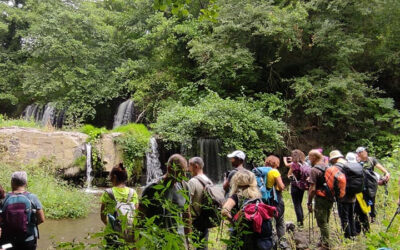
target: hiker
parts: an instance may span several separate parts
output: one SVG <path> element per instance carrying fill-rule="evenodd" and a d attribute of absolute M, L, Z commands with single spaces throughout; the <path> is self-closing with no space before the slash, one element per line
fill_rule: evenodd
<path fill-rule="evenodd" d="M 119 163 L 119 164 L 113 167 L 109 175 L 110 180 L 112 184 L 112 188 L 105 190 L 100 199 L 101 201 L 101 209 L 100 214 L 102 222 L 108 227 L 114 231 L 118 232 L 121 231 L 120 219 L 117 218 L 123 215 L 119 213 L 117 205 L 121 206 L 122 204 L 126 204 L 128 214 L 125 215 L 133 218 L 134 210 L 138 208 L 138 196 L 135 190 L 126 186 L 126 182 L 128 179 L 128 175 L 123 163 Z M 106 236 L 107 245 L 117 247 L 118 245 L 119 238 L 117 233 L 113 233 Z M 129 242 L 133 242 L 133 235 L 126 235 L 125 240 Z M 122 227 L 133 226 L 131 225 L 125 225 Z M 126 224 L 131 223 L 127 221 Z"/>
<path fill-rule="evenodd" d="M 36 195 L 28 192 L 27 190 L 27 173 L 23 171 L 18 172 L 14 172 L 11 177 L 11 184 L 12 192 L 7 194 L 2 205 L 2 214 L 1 219 L 3 224 L 2 229 L 1 244 L 6 244 L 11 243 L 13 247 L 12 249 L 36 249 L 38 236 L 39 236 L 38 225 L 45 221 L 45 217 L 42 205 Z"/>
<path fill-rule="evenodd" d="M 324 156 L 317 150 L 311 150 L 308 155 L 310 162 L 312 166 L 309 181 L 310 185 L 308 193 L 308 199 L 307 206 L 310 213 L 311 213 L 315 210 L 315 216 L 317 224 L 320 229 L 321 237 L 320 241 L 318 245 L 321 249 L 329 249 L 330 242 L 329 237 L 329 219 L 333 205 L 332 201 L 323 195 L 324 186 L 325 180 L 324 171 L 321 170 L 327 170 L 327 166 L 324 162 Z M 314 210 L 313 209 L 313 200 L 315 196 L 315 201 Z"/>
<path fill-rule="evenodd" d="M 228 249 L 257 249 L 268 250 L 273 248 L 272 231 L 273 231 L 272 226 L 271 219 L 276 212 L 276 208 L 264 204 L 261 200 L 261 194 L 258 188 L 256 178 L 254 174 L 247 170 L 241 170 L 236 172 L 231 181 L 231 190 L 228 198 L 222 209 L 222 215 L 228 219 L 232 225 L 230 244 L 228 245 Z M 249 222 L 246 218 L 254 219 Z M 256 203 L 252 203 L 254 200 Z"/>
<path fill-rule="evenodd" d="M 139 206 L 139 210 L 145 218 L 149 219 L 156 216 L 153 223 L 160 227 L 183 236 L 188 236 L 191 232 L 191 223 L 190 206 L 184 206 L 190 202 L 184 197 L 188 197 L 189 189 L 187 182 L 185 180 L 185 174 L 188 170 L 187 161 L 181 154 L 175 154 L 170 156 L 167 163 L 167 172 L 158 180 L 150 184 L 144 188 Z M 188 238 L 185 237 L 185 241 L 183 243 L 187 249 L 188 246 Z M 183 226 L 179 218 L 184 218 Z M 161 185 L 162 189 L 159 188 Z"/>
<path fill-rule="evenodd" d="M 347 161 L 339 150 L 335 150 L 330 153 L 330 160 L 331 164 L 339 168 L 346 176 L 346 192 L 344 197 L 337 200 L 338 212 L 341 222 L 342 230 L 343 228 L 345 238 L 351 238 L 357 235 L 355 228 L 354 215 L 354 208 L 356 200 L 356 194 L 362 191 L 362 186 L 364 182 L 364 178 L 362 166 L 357 163 L 352 163 L 352 165 Z M 361 190 L 355 191 L 354 185 L 361 186 Z M 361 171 L 361 176 L 354 176 L 358 173 L 359 175 Z"/>
<path fill-rule="evenodd" d="M 360 163 L 364 168 L 365 171 L 374 174 L 375 168 L 376 167 L 377 168 L 385 174 L 380 184 L 385 185 L 386 185 L 390 178 L 390 174 L 377 159 L 373 157 L 369 157 L 367 149 L 364 147 L 359 147 L 355 150 L 359 158 L 360 162 Z M 378 190 L 374 190 L 374 192 L 369 192 L 369 196 L 368 193 L 365 198 L 371 206 L 371 210 L 370 215 L 371 219 L 371 223 L 374 223 L 376 216 L 375 201 L 376 195 L 376 191 Z"/>
<path fill-rule="evenodd" d="M 290 187 L 291 191 L 291 195 L 297 219 L 297 224 L 300 228 L 304 226 L 304 214 L 302 204 L 304 193 L 308 188 L 308 184 L 307 181 L 303 180 L 302 175 L 303 177 L 307 174 L 301 172 L 306 168 L 306 162 L 304 153 L 300 150 L 296 149 L 291 152 L 291 157 L 285 157 L 283 158 L 285 166 L 289 167 L 288 177 L 291 181 L 291 185 Z"/>
<path fill-rule="evenodd" d="M 356 194 L 356 200 L 354 208 L 354 215 L 355 227 L 355 231 L 356 235 L 359 235 L 363 230 L 364 234 L 368 232 L 369 232 L 369 224 L 368 215 L 370 211 L 370 205 L 369 207 L 366 201 L 365 201 L 363 192 L 361 192 Z M 350 152 L 346 154 L 346 160 L 351 163 L 358 163 L 359 161 L 357 154 L 352 152 Z"/>
<path fill-rule="evenodd" d="M 265 159 L 265 166 L 273 168 L 268 173 L 267 177 L 266 188 L 269 189 L 275 189 L 276 197 L 272 197 L 271 201 L 267 204 L 272 204 L 272 206 L 276 207 L 278 212 L 278 217 L 275 217 L 276 230 L 279 242 L 278 246 L 281 249 L 289 249 L 287 241 L 285 237 L 285 231 L 286 231 L 284 218 L 285 206 L 282 194 L 282 191 L 286 188 L 282 180 L 280 172 L 278 170 L 279 164 L 280 166 L 280 161 L 278 157 L 271 155 Z"/>
<path fill-rule="evenodd" d="M 237 150 L 226 156 L 230 159 L 231 164 L 234 169 L 226 173 L 225 179 L 223 185 L 223 187 L 227 194 L 228 193 L 229 193 L 230 186 L 230 182 L 235 173 L 240 170 L 244 170 L 244 163 L 246 156 L 244 152 L 239 150 Z"/>
<path fill-rule="evenodd" d="M 201 217 L 202 205 L 202 201 L 204 196 L 203 192 L 206 185 L 209 184 L 213 184 L 211 180 L 203 173 L 204 161 L 199 157 L 194 157 L 189 160 L 189 171 L 192 176 L 188 183 L 190 192 L 190 196 L 192 217 L 192 223 L 194 230 L 195 235 L 194 241 L 201 246 L 195 249 L 208 249 L 208 240 L 209 230 L 207 226 L 201 224 L 206 219 Z"/>

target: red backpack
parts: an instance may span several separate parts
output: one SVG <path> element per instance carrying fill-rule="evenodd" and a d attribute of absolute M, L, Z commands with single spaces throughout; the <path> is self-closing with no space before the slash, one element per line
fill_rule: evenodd
<path fill-rule="evenodd" d="M 337 166 L 334 166 L 328 167 L 324 169 L 317 165 L 317 166 L 314 167 L 316 168 L 323 172 L 325 180 L 324 179 L 323 188 L 316 191 L 316 195 L 324 197 L 332 201 L 335 201 L 344 197 L 346 193 L 346 178 L 345 174 L 343 174 Z"/>

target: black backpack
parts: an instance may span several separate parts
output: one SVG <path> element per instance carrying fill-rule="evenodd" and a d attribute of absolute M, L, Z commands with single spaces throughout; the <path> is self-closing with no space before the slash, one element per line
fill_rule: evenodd
<path fill-rule="evenodd" d="M 378 178 L 375 173 L 372 169 L 365 169 L 364 172 L 365 178 L 364 182 L 365 186 L 364 191 L 364 195 L 370 198 L 371 198 L 375 197 L 377 192 L 378 186 Z"/>
<path fill-rule="evenodd" d="M 357 163 L 348 162 L 344 164 L 342 163 L 337 163 L 336 165 L 340 167 L 345 175 L 346 177 L 346 194 L 355 195 L 355 194 L 363 192 L 364 188 L 364 170 L 361 164 Z"/>

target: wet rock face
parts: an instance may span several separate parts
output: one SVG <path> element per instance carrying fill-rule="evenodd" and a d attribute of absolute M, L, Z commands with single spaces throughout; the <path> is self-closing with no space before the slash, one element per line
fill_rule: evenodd
<path fill-rule="evenodd" d="M 29 164 L 37 162 L 44 158 L 50 159 L 54 159 L 57 166 L 61 168 L 68 168 L 72 166 L 76 159 L 84 155 L 85 144 L 88 137 L 86 134 L 75 132 L 67 132 L 63 131 L 47 132 L 32 128 L 27 128 L 9 127 L 7 128 L 0 128 L 0 161 L 5 163 L 18 164 Z M 108 171 L 121 160 L 119 152 L 113 140 L 117 134 L 110 134 L 103 137 L 100 141 L 97 147 L 102 151 L 104 156 L 105 170 Z"/>

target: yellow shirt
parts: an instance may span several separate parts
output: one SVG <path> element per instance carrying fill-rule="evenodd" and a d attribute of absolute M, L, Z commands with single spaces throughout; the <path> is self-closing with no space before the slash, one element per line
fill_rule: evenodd
<path fill-rule="evenodd" d="M 275 185 L 276 190 L 280 191 L 280 190 L 277 185 L 276 180 L 276 178 L 281 176 L 280 172 L 276 169 L 273 169 L 268 172 L 267 180 L 267 184 L 266 186 L 267 188 L 271 188 Z"/>

